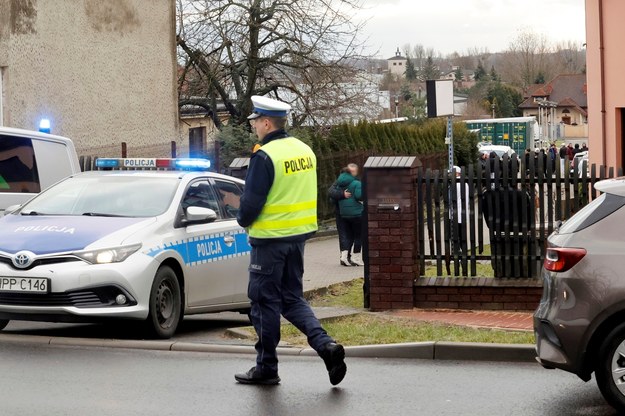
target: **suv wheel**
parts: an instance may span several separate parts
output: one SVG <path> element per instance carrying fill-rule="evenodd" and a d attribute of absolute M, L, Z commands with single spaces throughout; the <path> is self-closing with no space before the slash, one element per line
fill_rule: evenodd
<path fill-rule="evenodd" d="M 8 320 L 0 320 L 0 330 L 2 330 L 8 325 L 10 321 Z"/>
<path fill-rule="evenodd" d="M 170 267 L 162 266 L 157 272 L 152 285 L 149 303 L 149 315 L 146 322 L 147 328 L 151 335 L 158 338 L 167 339 L 173 336 L 182 317 L 182 308 L 181 293 L 179 283 L 176 274 Z"/>
<path fill-rule="evenodd" d="M 596 369 L 596 379 L 598 386 L 607 402 L 619 411 L 620 413 L 625 412 L 625 324 L 622 324 L 613 330 L 606 338 L 599 350 L 598 359 Z"/>

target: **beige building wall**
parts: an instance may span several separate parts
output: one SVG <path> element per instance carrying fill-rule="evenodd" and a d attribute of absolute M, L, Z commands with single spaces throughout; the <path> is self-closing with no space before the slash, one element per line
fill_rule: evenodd
<path fill-rule="evenodd" d="M 399 76 L 403 76 L 405 74 L 407 61 L 406 59 L 391 59 L 389 60 L 388 61 L 388 70 L 391 74 Z"/>
<path fill-rule="evenodd" d="M 555 112 L 555 119 L 556 123 L 560 123 L 565 116 L 570 116 L 570 124 L 561 124 L 561 137 L 566 139 L 570 138 L 581 139 L 585 139 L 589 137 L 589 126 L 584 115 L 579 111 L 573 108 L 567 108 L 569 113 L 564 112 L 565 108 L 557 108 Z M 532 116 L 538 118 L 538 109 L 523 109 L 523 117 L 528 117 Z"/>
<path fill-rule="evenodd" d="M 3 125 L 36 130 L 41 118 L 50 118 L 53 133 L 72 138 L 80 155 L 121 156 L 121 142 L 127 142 L 129 156 L 168 156 L 172 140 L 179 140 L 177 94 L 176 89 L 175 0 L 0 0 L 0 66 L 3 76 Z"/>
<path fill-rule="evenodd" d="M 625 0 L 586 0 L 587 63 L 588 101 L 589 115 L 588 119 L 589 127 L 589 155 L 591 163 L 602 164 L 613 167 L 621 167 L 625 165 L 624 151 L 625 147 L 625 140 L 623 124 L 623 109 L 625 109 L 625 83 L 622 78 L 625 71 L 625 54 L 623 54 L 623 39 L 625 39 L 625 26 L 622 21 L 625 14 Z"/>

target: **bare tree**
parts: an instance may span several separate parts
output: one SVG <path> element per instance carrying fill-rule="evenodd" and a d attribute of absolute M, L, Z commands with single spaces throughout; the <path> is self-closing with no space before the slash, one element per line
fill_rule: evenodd
<path fill-rule="evenodd" d="M 412 47 L 409 43 L 404 46 L 404 50 L 407 57 L 410 57 L 418 74 L 423 67 L 427 58 L 427 54 L 426 49 L 422 44 L 416 44 Z"/>
<path fill-rule="evenodd" d="M 479 62 L 488 62 L 492 54 L 490 52 L 487 47 L 472 47 L 467 50 L 465 56 L 465 60 L 466 58 L 465 65 L 471 63 L 471 66 L 467 66 L 467 68 L 476 68 Z"/>
<path fill-rule="evenodd" d="M 582 73 L 585 68 L 585 59 L 586 61 L 585 51 L 578 42 L 570 41 L 556 43 L 554 52 L 556 56 L 558 72 L 571 74 Z"/>
<path fill-rule="evenodd" d="M 250 99 L 251 95 L 269 95 L 290 102 L 295 108 L 293 120 L 295 124 L 321 124 L 328 114 L 338 115 L 340 109 L 357 104 L 362 106 L 368 93 L 365 88 L 359 90 L 358 85 L 370 86 L 358 76 L 362 73 L 356 69 L 355 61 L 364 58 L 363 45 L 358 39 L 363 23 L 354 23 L 353 15 L 360 7 L 359 0 L 178 0 L 178 31 L 179 61 L 184 68 L 180 72 L 180 83 L 188 82 L 188 76 L 201 78 L 199 94 L 214 109 L 219 105 L 229 113 L 231 122 L 241 125 L 252 110 Z M 216 114 L 213 118 L 217 125 L 221 124 Z M 195 95 L 195 91 L 188 91 L 188 95 Z"/>
<path fill-rule="evenodd" d="M 502 71 L 506 80 L 521 87 L 525 87 L 536 82 L 539 78 L 550 79 L 554 74 L 554 66 L 551 56 L 552 49 L 546 36 L 527 29 L 519 32 L 515 39 L 511 42 L 503 60 Z"/>

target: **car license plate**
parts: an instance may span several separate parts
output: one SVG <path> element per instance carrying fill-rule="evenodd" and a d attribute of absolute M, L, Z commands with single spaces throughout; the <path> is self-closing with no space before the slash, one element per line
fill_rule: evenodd
<path fill-rule="evenodd" d="M 40 293 L 45 294 L 49 292 L 49 280 L 45 278 L 29 278 L 7 277 L 0 277 L 0 292 L 13 292 L 36 293 Z"/>

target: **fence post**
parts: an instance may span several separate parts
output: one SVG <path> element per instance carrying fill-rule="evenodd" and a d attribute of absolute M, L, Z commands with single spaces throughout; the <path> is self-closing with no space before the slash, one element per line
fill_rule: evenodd
<path fill-rule="evenodd" d="M 365 224 L 364 244 L 365 248 L 365 303 L 373 310 L 405 309 L 414 307 L 414 283 L 419 274 L 419 265 L 418 258 L 419 248 L 417 222 L 417 200 L 416 181 L 418 170 L 422 165 L 417 157 L 369 157 L 364 166 L 366 179 L 364 184 Z"/>

